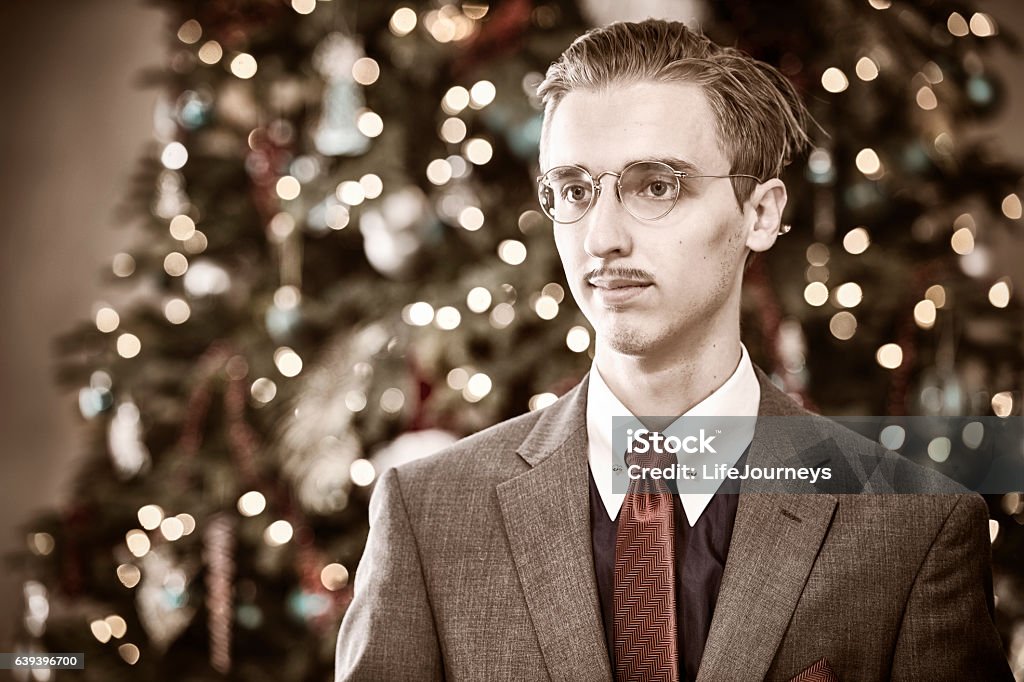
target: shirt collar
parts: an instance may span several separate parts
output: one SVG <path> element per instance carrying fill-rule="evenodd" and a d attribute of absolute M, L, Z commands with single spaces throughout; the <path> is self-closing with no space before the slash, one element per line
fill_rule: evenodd
<path fill-rule="evenodd" d="M 588 438 L 588 457 L 591 472 L 602 501 L 611 519 L 616 519 L 626 494 L 613 492 L 612 416 L 633 416 L 606 384 L 594 362 L 588 384 L 586 415 Z M 741 342 L 741 357 L 731 376 L 716 390 L 681 416 L 686 417 L 700 416 L 704 417 L 725 416 L 757 417 L 760 401 L 760 386 L 747 350 Z M 694 525 L 714 496 L 710 494 L 679 494 L 690 526 Z M 728 454 L 731 464 L 738 460 L 750 443 L 749 436 L 736 444 L 737 450 Z"/>

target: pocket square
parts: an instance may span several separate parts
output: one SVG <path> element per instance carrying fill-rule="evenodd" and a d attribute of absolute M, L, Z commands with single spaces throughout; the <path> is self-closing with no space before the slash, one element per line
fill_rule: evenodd
<path fill-rule="evenodd" d="M 826 657 L 823 657 L 815 662 L 795 676 L 791 678 L 789 682 L 839 682 L 839 678 L 835 674 L 829 662 Z"/>

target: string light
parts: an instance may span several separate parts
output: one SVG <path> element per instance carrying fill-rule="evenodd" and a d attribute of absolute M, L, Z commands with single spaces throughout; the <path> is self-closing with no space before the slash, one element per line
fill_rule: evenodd
<path fill-rule="evenodd" d="M 544 286 L 541 291 L 542 295 L 551 297 L 555 302 L 560 304 L 564 299 L 564 289 L 558 283 L 552 282 Z"/>
<path fill-rule="evenodd" d="M 840 311 L 831 317 L 829 326 L 830 331 L 837 340 L 848 340 L 854 336 L 857 326 L 857 321 L 854 315 L 847 311 Z"/>
<path fill-rule="evenodd" d="M 913 313 L 915 322 L 921 329 L 929 329 L 933 327 L 937 317 L 937 312 L 935 303 L 930 300 L 926 299 L 918 302 L 915 306 Z"/>
<path fill-rule="evenodd" d="M 472 163 L 476 165 L 483 165 L 490 161 L 493 155 L 493 150 L 491 145 L 488 141 L 481 138 L 471 138 L 463 144 L 462 152 L 467 159 Z"/>
<path fill-rule="evenodd" d="M 369 460 L 363 459 L 355 459 L 350 466 L 350 477 L 353 483 L 358 486 L 363 487 L 370 485 L 376 479 L 376 471 L 374 466 Z"/>
<path fill-rule="evenodd" d="M 194 19 L 190 19 L 182 24 L 177 33 L 177 37 L 185 44 L 194 44 L 201 38 L 202 30 L 200 23 Z"/>
<path fill-rule="evenodd" d="M 380 196 L 383 191 L 383 182 L 379 176 L 372 173 L 361 176 L 358 182 L 366 199 L 374 199 Z"/>
<path fill-rule="evenodd" d="M 862 300 L 862 289 L 857 283 L 850 282 L 839 285 L 835 290 L 835 295 L 837 303 L 843 307 L 848 308 L 856 307 Z"/>
<path fill-rule="evenodd" d="M 465 139 L 467 132 L 467 126 L 462 120 L 456 117 L 448 117 L 442 124 L 440 128 L 440 135 L 443 140 L 451 144 L 457 144 L 461 142 Z"/>
<path fill-rule="evenodd" d="M 350 219 L 350 213 L 347 206 L 337 204 L 328 207 L 325 212 L 325 221 L 328 227 L 333 230 L 341 230 L 348 226 Z"/>
<path fill-rule="evenodd" d="M 1005 217 L 1012 220 L 1019 220 L 1022 216 L 1022 203 L 1020 197 L 1015 193 L 1011 193 L 1002 199 L 1001 209 Z"/>
<path fill-rule="evenodd" d="M 118 313 L 112 308 L 104 306 L 100 308 L 96 313 L 95 322 L 97 329 L 104 333 L 108 333 L 117 329 L 120 321 Z"/>
<path fill-rule="evenodd" d="M 271 546 L 280 546 L 290 541 L 293 536 L 293 527 L 287 520 L 279 520 L 270 524 L 266 529 L 264 533 L 264 541 Z"/>
<path fill-rule="evenodd" d="M 589 348 L 591 341 L 590 333 L 585 327 L 579 326 L 574 326 L 568 332 L 566 336 L 566 345 L 572 352 L 581 353 L 585 351 Z"/>
<path fill-rule="evenodd" d="M 383 391 L 380 398 L 380 407 L 385 413 L 392 414 L 398 414 L 402 409 L 405 402 L 405 394 L 399 389 L 391 386 Z"/>
<path fill-rule="evenodd" d="M 810 305 L 817 307 L 824 305 L 828 301 L 829 292 L 827 286 L 821 282 L 811 282 L 804 288 L 804 299 Z"/>
<path fill-rule="evenodd" d="M 549 320 L 553 319 L 557 316 L 559 309 L 559 305 L 551 296 L 541 295 L 537 300 L 534 307 L 537 314 L 542 320 Z"/>
<path fill-rule="evenodd" d="M 806 253 L 806 258 L 811 265 L 818 266 L 824 266 L 828 262 L 830 255 L 828 247 L 824 244 L 820 243 L 815 243 L 808 246 Z"/>
<path fill-rule="evenodd" d="M 858 255 L 864 252 L 870 244 L 870 235 L 865 227 L 857 227 L 847 233 L 843 239 L 843 246 L 846 251 L 853 255 Z"/>
<path fill-rule="evenodd" d="M 169 231 L 172 237 L 177 240 L 184 241 L 190 238 L 196 230 L 196 226 L 193 220 L 187 215 L 180 214 L 172 218 L 169 224 Z"/>
<path fill-rule="evenodd" d="M 118 338 L 116 342 L 116 348 L 119 355 L 125 359 L 129 359 L 138 355 L 141 350 L 141 342 L 139 338 L 133 334 L 129 333 L 123 333 Z"/>
<path fill-rule="evenodd" d="M 203 44 L 198 51 L 198 56 L 201 61 L 208 65 L 213 65 L 219 62 L 223 56 L 223 47 L 215 40 L 210 40 Z"/>
<path fill-rule="evenodd" d="M 1001 391 L 992 396 L 991 405 L 993 412 L 997 417 L 1006 417 L 1013 413 L 1013 395 L 1008 391 Z"/>
<path fill-rule="evenodd" d="M 474 84 L 470 90 L 470 107 L 476 109 L 480 109 L 488 105 L 495 99 L 496 93 L 496 88 L 492 82 L 485 80 L 481 80 Z"/>
<path fill-rule="evenodd" d="M 124 661 L 130 665 L 135 665 L 140 658 L 140 651 L 137 646 L 131 643 L 126 643 L 118 646 L 118 652 Z"/>
<path fill-rule="evenodd" d="M 196 529 L 196 522 L 193 516 L 187 513 L 181 513 L 175 517 L 182 523 L 183 533 L 185 535 L 190 535 Z"/>
<path fill-rule="evenodd" d="M 485 218 L 481 209 L 474 206 L 469 206 L 460 211 L 458 219 L 460 226 L 469 231 L 474 231 L 478 230 L 483 226 Z"/>
<path fill-rule="evenodd" d="M 147 530 L 154 530 L 159 527 L 164 517 L 164 512 L 162 508 L 154 504 L 150 504 L 142 507 L 138 510 L 137 515 L 141 526 Z"/>
<path fill-rule="evenodd" d="M 921 87 L 917 92 L 915 98 L 917 105 L 922 109 L 928 111 L 933 110 L 939 105 L 935 94 L 931 87 L 926 85 Z"/>
<path fill-rule="evenodd" d="M 946 437 L 941 436 L 932 439 L 927 446 L 927 451 L 929 458 L 938 463 L 945 462 L 949 457 L 951 450 L 951 441 Z"/>
<path fill-rule="evenodd" d="M 55 539 L 48 533 L 42 532 L 29 534 L 28 539 L 28 545 L 30 550 L 35 554 L 41 556 L 46 556 L 51 553 L 55 546 Z"/>
<path fill-rule="evenodd" d="M 477 286 L 470 290 L 467 295 L 467 306 L 472 312 L 481 313 L 487 311 L 491 304 L 492 300 L 491 294 L 486 288 Z"/>
<path fill-rule="evenodd" d="M 142 531 L 137 529 L 133 529 L 126 534 L 126 544 L 130 552 L 137 557 L 141 557 L 148 553 L 151 547 L 150 541 L 147 535 Z"/>
<path fill-rule="evenodd" d="M 822 86 L 829 92 L 834 93 L 839 93 L 844 91 L 848 88 L 849 82 L 845 74 L 839 69 L 835 67 L 830 67 L 823 72 L 821 79 Z"/>
<path fill-rule="evenodd" d="M 413 9 L 406 7 L 401 7 L 394 12 L 389 22 L 389 30 L 395 35 L 399 37 L 405 36 L 415 28 L 417 21 L 417 15 Z"/>
<path fill-rule="evenodd" d="M 941 285 L 936 284 L 936 285 L 929 286 L 925 293 L 925 298 L 933 303 L 937 309 L 945 306 L 946 302 L 946 293 L 944 287 Z"/>
<path fill-rule="evenodd" d="M 188 159 L 188 152 L 182 143 L 174 141 L 165 146 L 161 153 L 161 163 L 167 168 L 171 170 L 177 170 L 182 168 L 186 163 Z"/>
<path fill-rule="evenodd" d="M 449 387 L 454 390 L 459 391 L 463 390 L 468 382 L 470 374 L 463 368 L 457 367 L 449 371 L 446 377 L 446 381 Z"/>
<path fill-rule="evenodd" d="M 442 109 L 452 117 L 466 108 L 469 104 L 471 99 L 469 91 L 465 88 L 461 86 L 452 86 L 446 93 L 442 100 Z"/>
<path fill-rule="evenodd" d="M 492 389 L 492 382 L 489 376 L 483 373 L 476 373 L 470 377 L 463 391 L 463 397 L 470 402 L 477 402 L 487 396 Z"/>
<path fill-rule="evenodd" d="M 991 286 L 988 292 L 988 299 L 993 306 L 999 308 L 1006 308 L 1009 304 L 1011 292 L 1008 278 L 1003 278 Z"/>
<path fill-rule="evenodd" d="M 264 495 L 258 491 L 248 491 L 238 498 L 237 507 L 240 513 L 246 517 L 253 517 L 262 513 L 266 508 L 266 499 Z"/>
<path fill-rule="evenodd" d="M 969 29 L 975 36 L 982 37 L 991 37 L 997 33 L 995 22 L 990 15 L 981 12 L 972 14 L 969 24 Z"/>
<path fill-rule="evenodd" d="M 359 412 L 365 408 L 367 404 L 367 397 L 362 391 L 356 390 L 351 390 L 345 394 L 345 405 L 351 412 L 355 413 Z"/>
<path fill-rule="evenodd" d="M 277 391 L 276 384 L 269 378 L 262 377 L 255 380 L 250 388 L 251 395 L 256 402 L 260 404 L 265 404 L 270 402 L 275 398 Z"/>
<path fill-rule="evenodd" d="M 112 262 L 112 270 L 115 276 L 122 278 L 131 276 L 135 270 L 135 259 L 129 254 L 121 252 L 115 255 Z"/>
<path fill-rule="evenodd" d="M 904 445 L 906 433 L 902 427 L 894 424 L 884 427 L 881 431 L 879 437 L 879 443 L 889 450 L 897 450 Z"/>
<path fill-rule="evenodd" d="M 964 227 L 955 231 L 951 238 L 951 245 L 954 252 L 960 255 L 966 255 L 974 251 L 975 245 L 974 236 L 970 228 Z"/>
<path fill-rule="evenodd" d="M 182 276 L 188 271 L 188 260 L 181 252 L 170 252 L 164 259 L 163 266 L 166 273 L 173 277 Z"/>
<path fill-rule="evenodd" d="M 278 179 L 275 189 L 279 197 L 284 200 L 293 200 L 297 198 L 301 191 L 301 185 L 296 177 L 285 175 Z"/>
<path fill-rule="evenodd" d="M 876 352 L 876 360 L 879 365 L 888 369 L 896 369 L 902 364 L 903 354 L 902 348 L 898 344 L 892 343 L 887 343 L 878 348 Z"/>
<path fill-rule="evenodd" d="M 336 190 L 336 195 L 339 200 L 350 206 L 355 206 L 361 204 L 365 199 L 365 192 L 360 182 L 348 180 L 339 184 Z"/>
<path fill-rule="evenodd" d="M 302 15 L 307 15 L 312 13 L 316 7 L 316 0 L 291 0 L 291 6 L 296 12 Z"/>
<path fill-rule="evenodd" d="M 402 315 L 403 321 L 412 326 L 427 326 L 432 322 L 434 315 L 434 309 L 429 303 L 422 301 L 407 305 L 403 308 Z"/>
<path fill-rule="evenodd" d="M 123 638 L 127 630 L 127 623 L 123 618 L 115 614 L 107 616 L 104 620 L 110 629 L 112 636 L 117 639 Z"/>
<path fill-rule="evenodd" d="M 451 306 L 445 306 L 437 310 L 434 322 L 441 330 L 452 330 L 458 327 L 461 321 L 461 316 L 458 310 Z"/>
<path fill-rule="evenodd" d="M 517 240 L 504 240 L 499 244 L 498 251 L 498 255 L 501 260 L 508 264 L 513 266 L 522 264 L 525 260 L 527 256 L 527 250 L 525 244 Z"/>
<path fill-rule="evenodd" d="M 489 317 L 489 321 L 492 327 L 496 329 L 503 329 L 510 325 L 514 320 L 515 316 L 515 310 L 511 304 L 503 302 L 498 304 L 493 308 Z"/>
<path fill-rule="evenodd" d="M 862 80 L 868 82 L 875 80 L 879 74 L 879 69 L 877 64 L 871 59 L 865 56 L 860 58 L 857 62 L 855 67 L 855 71 L 858 77 Z"/>
<path fill-rule="evenodd" d="M 950 33 L 957 37 L 963 37 L 969 34 L 969 29 L 968 23 L 962 15 L 957 12 L 953 12 L 948 18 L 947 23 L 947 28 Z"/>
<path fill-rule="evenodd" d="M 107 643 L 111 638 L 112 634 L 109 625 L 103 620 L 95 620 L 90 623 L 90 630 L 94 637 L 101 643 Z"/>
<path fill-rule="evenodd" d="M 380 73 L 380 69 L 379 65 L 374 59 L 367 57 L 363 57 L 356 60 L 353 64 L 351 72 L 353 79 L 358 83 L 365 86 L 371 85 L 378 80 Z"/>
<path fill-rule="evenodd" d="M 120 564 L 116 570 L 116 574 L 121 583 L 126 587 L 130 589 L 135 587 L 141 579 L 141 572 L 139 568 L 132 564 Z"/>
<path fill-rule="evenodd" d="M 280 347 L 274 351 L 274 363 L 280 373 L 284 376 L 289 378 L 296 376 L 301 372 L 303 365 L 302 359 L 295 351 L 288 347 Z"/>
<path fill-rule="evenodd" d="M 252 78 L 256 74 L 258 67 L 256 60 L 252 55 L 245 53 L 240 53 L 231 60 L 230 67 L 231 73 L 237 77 L 244 80 Z"/>
<path fill-rule="evenodd" d="M 163 520 L 160 525 L 161 534 L 169 541 L 175 541 L 181 538 L 184 534 L 184 526 L 180 519 L 176 517 L 168 517 Z"/>
<path fill-rule="evenodd" d="M 534 411 L 542 409 L 554 403 L 557 400 L 557 396 L 553 393 L 547 392 L 534 395 L 529 399 L 528 407 L 530 411 Z"/>
<path fill-rule="evenodd" d="M 973 421 L 965 425 L 961 432 L 961 437 L 965 445 L 971 449 L 977 449 L 981 444 L 984 438 L 984 427 L 982 423 L 977 421 Z"/>
<path fill-rule="evenodd" d="M 332 563 L 325 566 L 321 571 L 320 576 L 321 582 L 325 588 L 331 591 L 336 591 L 345 587 L 348 581 L 349 573 L 347 569 L 342 565 L 338 563 Z"/>
<path fill-rule="evenodd" d="M 876 152 L 870 148 L 864 148 L 857 153 L 855 162 L 859 171 L 870 178 L 879 174 L 881 170 L 881 161 Z"/>
<path fill-rule="evenodd" d="M 440 186 L 448 182 L 452 176 L 452 168 L 448 161 L 441 159 L 435 159 L 429 163 L 426 169 L 426 174 L 427 178 L 432 184 Z"/>

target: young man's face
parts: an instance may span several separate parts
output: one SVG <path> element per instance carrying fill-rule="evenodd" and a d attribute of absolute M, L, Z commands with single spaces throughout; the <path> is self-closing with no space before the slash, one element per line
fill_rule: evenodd
<path fill-rule="evenodd" d="M 597 333 L 597 344 L 630 356 L 657 356 L 660 350 L 713 342 L 714 328 L 723 329 L 723 315 L 738 308 L 748 223 L 738 205 L 729 178 L 687 180 L 675 206 L 666 216 L 654 221 L 643 221 L 630 214 L 616 198 L 614 175 L 601 179 L 602 192 L 579 222 L 554 225 L 555 240 L 572 294 Z M 687 83 L 643 83 L 613 86 L 603 91 L 574 91 L 565 96 L 552 115 L 546 140 L 544 171 L 563 165 L 580 165 L 595 177 L 606 170 L 618 173 L 633 161 L 675 159 L 689 163 L 698 174 L 727 175 L 731 166 L 716 137 L 715 117 L 700 86 Z"/>

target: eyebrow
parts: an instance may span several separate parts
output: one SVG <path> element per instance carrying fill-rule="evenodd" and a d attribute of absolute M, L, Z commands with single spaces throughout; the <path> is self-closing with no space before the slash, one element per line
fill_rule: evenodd
<path fill-rule="evenodd" d="M 649 157 L 632 159 L 623 164 L 622 169 L 635 163 L 646 161 L 655 161 L 667 164 L 675 170 L 691 175 L 700 175 L 699 169 L 692 163 L 680 157 L 672 156 L 663 156 L 659 157 Z M 571 164 L 583 168 L 593 175 L 593 171 L 583 164 Z M 560 168 L 566 166 L 556 166 Z"/>

